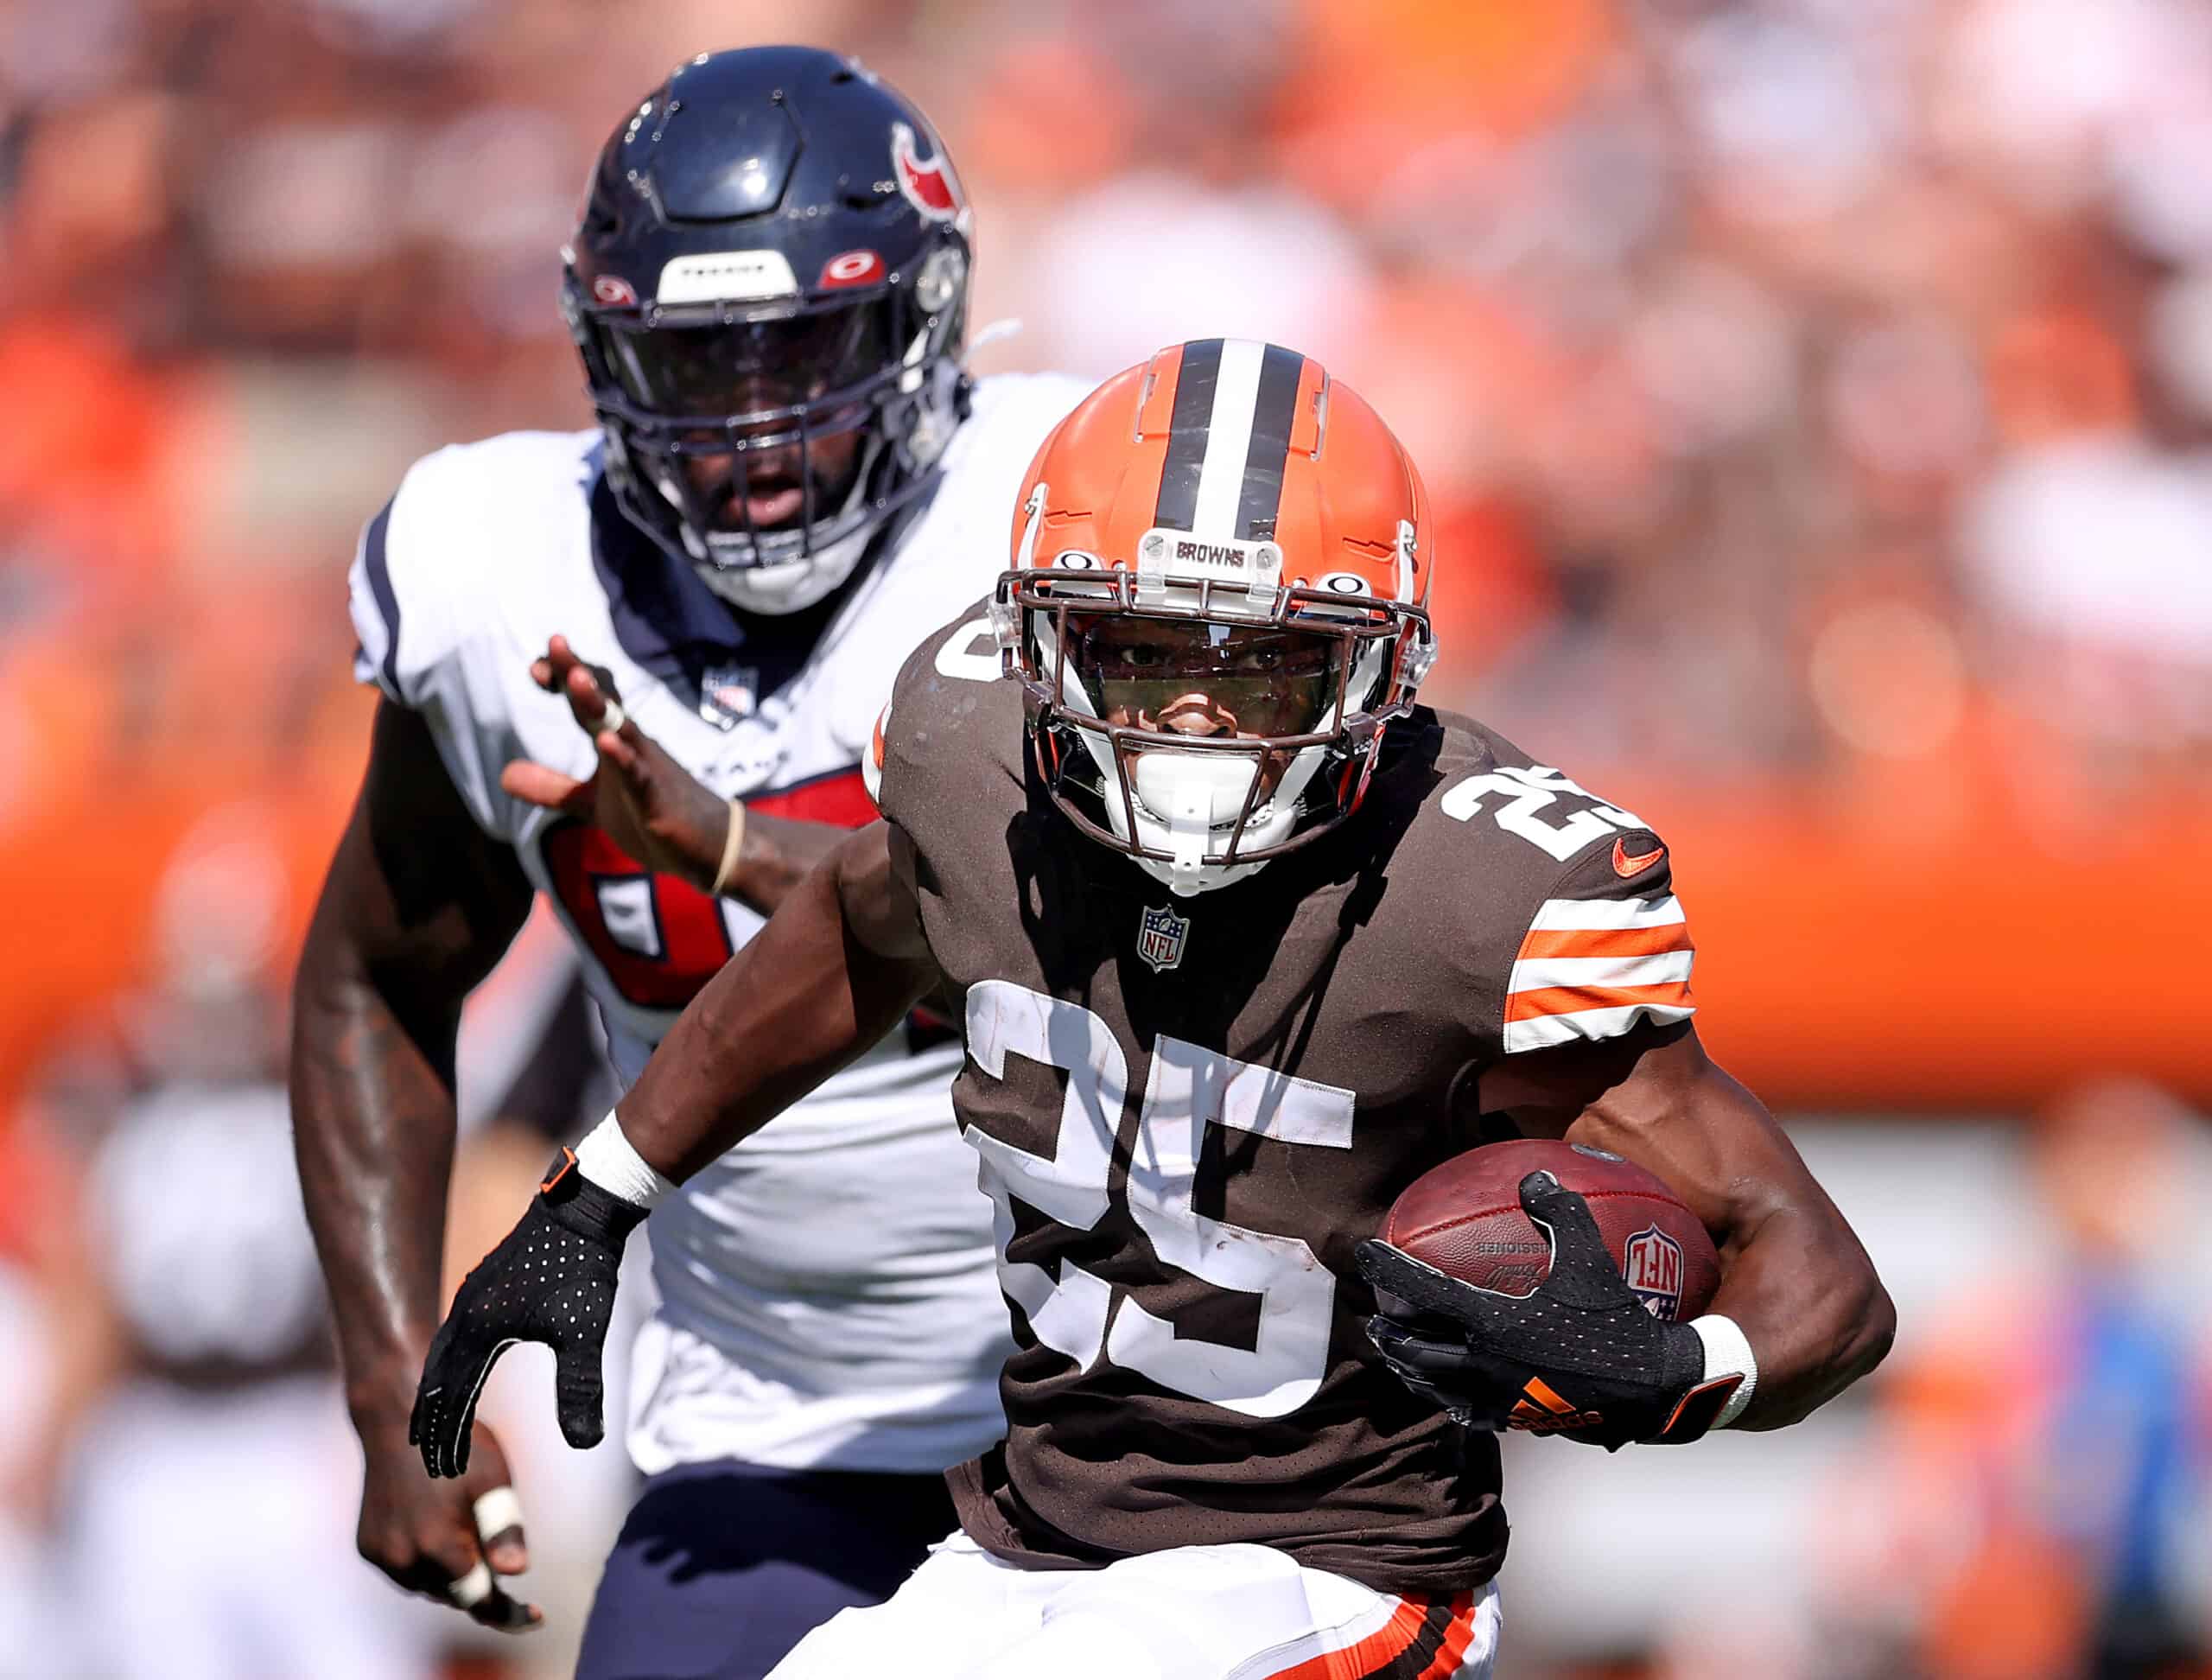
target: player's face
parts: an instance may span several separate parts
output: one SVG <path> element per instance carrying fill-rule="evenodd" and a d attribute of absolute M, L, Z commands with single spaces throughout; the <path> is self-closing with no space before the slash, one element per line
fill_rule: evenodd
<path fill-rule="evenodd" d="M 1341 644 L 1335 639 L 1279 628 L 1109 616 L 1070 621 L 1071 652 L 1092 704 L 1109 724 L 1175 736 L 1254 738 L 1303 735 L 1316 729 L 1336 699 Z"/>
<path fill-rule="evenodd" d="M 842 507 L 853 486 L 859 462 L 860 431 L 848 430 L 810 440 L 804 451 L 797 442 L 741 454 L 687 458 L 683 466 L 692 489 L 713 512 L 715 529 L 734 532 L 797 527 L 807 516 L 807 484 L 811 478 L 814 518 L 820 519 Z"/>
<path fill-rule="evenodd" d="M 842 507 L 858 472 L 867 404 L 855 404 L 852 413 L 812 411 L 826 397 L 857 385 L 890 362 L 887 316 L 880 305 L 859 305 L 766 321 L 694 328 L 666 328 L 615 337 L 616 360 L 630 395 L 662 415 L 714 421 L 683 436 L 713 451 L 682 461 L 692 491 L 711 511 L 716 527 L 732 531 L 787 529 Z M 807 404 L 808 439 L 734 451 L 718 447 L 792 434 L 797 423 L 788 413 Z M 730 417 L 747 414 L 782 415 L 750 424 L 729 424 Z"/>

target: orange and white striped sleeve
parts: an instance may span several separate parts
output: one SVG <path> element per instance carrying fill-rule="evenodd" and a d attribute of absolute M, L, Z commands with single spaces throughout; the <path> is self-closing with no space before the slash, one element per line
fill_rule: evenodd
<path fill-rule="evenodd" d="M 1579 1040 L 1599 1040 L 1623 1034 L 1643 1021 L 1668 1025 L 1694 1013 L 1690 984 L 1694 951 L 1683 907 L 1674 892 L 1664 847 L 1648 833 L 1628 837 L 1568 874 L 1537 908 L 1512 964 L 1504 1001 L 1502 1048 L 1507 1054 L 1544 1048 Z"/>

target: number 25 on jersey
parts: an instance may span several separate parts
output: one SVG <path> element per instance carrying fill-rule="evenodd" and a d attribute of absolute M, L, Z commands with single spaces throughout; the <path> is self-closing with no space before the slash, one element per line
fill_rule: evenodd
<path fill-rule="evenodd" d="M 1132 1085 L 1126 1055 L 1105 1022 L 1089 1009 L 1001 980 L 983 980 L 966 999 L 969 1053 L 988 1077 L 1002 1079 L 1008 1053 L 1065 1072 L 1067 1085 L 1052 1155 L 1033 1154 L 969 1125 L 966 1136 L 982 1158 L 982 1184 L 995 1205 L 1001 1289 L 1025 1313 L 1035 1338 L 1087 1368 L 1102 1354 L 1173 1391 L 1254 1417 L 1281 1417 L 1314 1397 L 1327 1371 L 1336 1281 L 1305 1241 L 1210 1218 L 1196 1211 L 1205 1128 L 1219 1125 L 1294 1147 L 1350 1149 L 1355 1110 L 1352 1092 L 1281 1073 L 1162 1034 L 1149 1062 L 1128 1180 L 1127 1210 L 1152 1250 L 1165 1283 L 1172 1269 L 1218 1289 L 1260 1296 L 1257 1335 L 1250 1349 L 1177 1334 L 1176 1325 L 1127 1295 L 1115 1312 L 1109 1286 L 1063 1257 L 1057 1281 L 1045 1268 L 1006 1258 L 1016 1227 L 1009 1198 L 1017 1198 L 1071 1231 L 1089 1231 L 1109 1212 L 1109 1167 Z"/>

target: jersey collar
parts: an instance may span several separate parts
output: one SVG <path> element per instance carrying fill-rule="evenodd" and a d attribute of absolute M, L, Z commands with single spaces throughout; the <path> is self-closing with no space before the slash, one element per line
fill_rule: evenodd
<path fill-rule="evenodd" d="M 741 616 L 709 589 L 690 565 L 670 556 L 624 514 L 603 472 L 603 443 L 592 457 L 596 471 L 587 484 L 593 565 L 606 597 L 615 639 L 630 662 L 696 702 L 709 671 L 728 665 L 742 650 L 744 664 L 755 671 L 761 697 L 775 692 L 802 667 L 826 630 L 861 591 L 933 501 L 942 473 L 880 528 L 850 577 L 815 606 L 786 616 Z"/>

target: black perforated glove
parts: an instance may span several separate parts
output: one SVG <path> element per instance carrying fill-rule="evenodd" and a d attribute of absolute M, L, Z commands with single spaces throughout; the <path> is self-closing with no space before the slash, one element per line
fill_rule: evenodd
<path fill-rule="evenodd" d="M 1735 1375 L 1705 1382 L 1705 1342 L 1690 1326 L 1665 1322 L 1650 1315 L 1615 1266 L 1585 1200 L 1546 1171 L 1528 1174 L 1518 1187 L 1521 1206 L 1552 1240 L 1552 1263 L 1546 1280 L 1525 1297 L 1500 1294 L 1459 1282 L 1379 1239 L 1359 1244 L 1355 1260 L 1387 1309 L 1369 1320 L 1369 1335 L 1385 1361 L 1403 1381 L 1468 1427 L 1567 1435 L 1614 1449 L 1631 1441 L 1676 1442 L 1704 1435 L 1742 1379 Z"/>
<path fill-rule="evenodd" d="M 499 1356 L 519 1340 L 543 1343 L 555 1351 L 557 1419 L 563 1436 L 575 1448 L 590 1448 L 602 1438 L 602 1354 L 624 1244 L 647 1211 L 582 1178 L 572 1151 L 563 1149 L 517 1227 L 467 1276 L 429 1348 L 408 1435 L 432 1478 L 461 1476 L 468 1467 L 472 1422 L 482 1387 Z"/>

